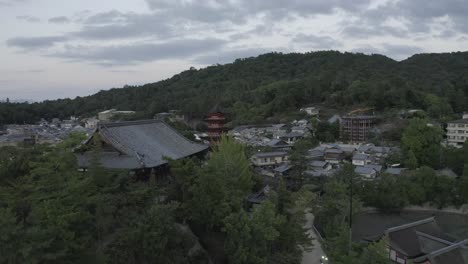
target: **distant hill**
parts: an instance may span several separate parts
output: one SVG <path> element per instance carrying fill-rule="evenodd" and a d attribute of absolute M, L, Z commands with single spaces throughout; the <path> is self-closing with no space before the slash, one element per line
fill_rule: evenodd
<path fill-rule="evenodd" d="M 284 116 L 304 105 L 321 103 L 340 108 L 356 105 L 374 106 L 378 111 L 393 108 L 421 108 L 427 110 L 434 118 L 441 118 L 467 109 L 468 83 L 468 52 L 461 52 L 434 54 L 418 54 L 400 62 L 381 55 L 369 55 L 331 51 L 307 53 L 270 53 L 251 58 L 239 59 L 230 64 L 210 66 L 201 70 L 191 69 L 180 73 L 169 79 L 140 86 L 127 86 L 123 88 L 99 92 L 90 96 L 56 100 L 30 104 L 0 104 L 0 123 L 19 123 L 36 121 L 42 117 L 46 118 L 76 116 L 90 116 L 102 110 L 112 108 L 137 111 L 141 117 L 152 117 L 155 113 L 167 111 L 171 109 L 179 109 L 198 118 L 218 104 L 230 113 L 233 120 L 237 123 L 260 122 L 269 117 Z"/>

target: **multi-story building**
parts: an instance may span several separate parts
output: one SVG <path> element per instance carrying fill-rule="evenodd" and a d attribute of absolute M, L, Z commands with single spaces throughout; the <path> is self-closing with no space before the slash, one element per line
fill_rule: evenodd
<path fill-rule="evenodd" d="M 263 152 L 254 154 L 251 158 L 251 161 L 253 165 L 258 166 L 275 166 L 280 165 L 289 161 L 289 156 L 287 152 L 283 152 L 279 151 L 277 152 Z"/>
<path fill-rule="evenodd" d="M 468 114 L 464 114 L 462 119 L 457 120 L 448 122 L 446 135 L 447 137 L 447 141 L 448 145 L 456 147 L 462 147 L 465 141 L 468 137 Z"/>
<path fill-rule="evenodd" d="M 350 115 L 342 117 L 341 123 L 341 137 L 344 141 L 353 142 L 366 142 L 369 138 L 370 132 L 374 125 L 374 121 L 375 117 L 368 115 L 363 115 L 353 116 Z"/>
<path fill-rule="evenodd" d="M 224 114 L 220 112 L 211 112 L 213 113 L 209 113 L 205 119 L 206 124 L 207 122 L 208 129 L 207 133 L 209 138 L 213 141 L 218 141 L 224 131 L 225 130 L 224 125 L 226 119 Z"/>

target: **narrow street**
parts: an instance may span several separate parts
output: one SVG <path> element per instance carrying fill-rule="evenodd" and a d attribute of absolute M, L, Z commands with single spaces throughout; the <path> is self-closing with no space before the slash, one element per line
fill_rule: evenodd
<path fill-rule="evenodd" d="M 313 227 L 314 215 L 310 213 L 307 213 L 306 216 L 307 222 L 305 226 L 308 230 L 307 233 L 309 234 L 313 241 L 313 247 L 308 251 L 304 251 L 302 260 L 302 264 L 320 264 L 320 258 L 325 255 L 324 250 L 323 252 L 322 246 L 316 233 L 315 232 Z"/>

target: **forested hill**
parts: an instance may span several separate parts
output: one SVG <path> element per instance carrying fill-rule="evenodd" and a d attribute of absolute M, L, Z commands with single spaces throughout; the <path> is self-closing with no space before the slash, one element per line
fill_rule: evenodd
<path fill-rule="evenodd" d="M 72 99 L 64 99 L 31 104 L 0 104 L 0 124 L 32 122 L 43 117 L 49 119 L 54 117 L 65 118 L 71 115 L 86 117 L 106 109 L 113 108 L 138 111 L 141 117 L 152 117 L 155 113 L 175 109 L 197 116 L 201 116 L 212 108 L 218 100 L 221 106 L 232 114 L 232 119 L 240 123 L 261 121 L 268 117 L 275 116 L 297 110 L 301 106 L 316 103 L 326 103 L 331 106 L 345 107 L 359 104 L 373 106 L 378 110 L 393 108 L 422 108 L 428 110 L 431 115 L 439 117 L 464 110 L 467 105 L 468 85 L 468 52 L 463 52 L 436 54 L 418 54 L 400 62 L 395 61 L 382 55 L 369 55 L 328 51 L 322 51 L 303 54 L 297 53 L 286 54 L 276 53 L 265 54 L 254 58 L 240 59 L 231 64 L 211 66 L 200 70 L 192 69 L 180 73 L 169 79 L 141 86 L 127 86 L 123 88 L 101 91 L 94 95 Z"/>

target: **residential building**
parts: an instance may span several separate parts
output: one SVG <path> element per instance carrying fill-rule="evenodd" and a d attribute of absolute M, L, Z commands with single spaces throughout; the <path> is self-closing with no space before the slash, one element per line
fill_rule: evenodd
<path fill-rule="evenodd" d="M 86 119 L 85 124 L 85 128 L 90 129 L 96 129 L 98 125 L 99 121 L 99 120 L 94 117 Z"/>
<path fill-rule="evenodd" d="M 284 177 L 289 176 L 290 170 L 291 172 L 292 165 L 286 163 L 278 167 L 273 170 L 274 172 L 274 176 L 280 176 Z"/>
<path fill-rule="evenodd" d="M 271 166 L 280 165 L 284 163 L 289 161 L 289 156 L 287 152 L 278 151 L 276 152 L 262 152 L 254 154 L 251 158 L 251 161 L 254 166 Z"/>
<path fill-rule="evenodd" d="M 375 116 L 363 115 L 355 116 L 349 115 L 343 117 L 341 123 L 340 129 L 341 137 L 344 141 L 351 142 L 364 142 L 368 140 L 370 135 L 370 132 L 374 125 Z"/>
<path fill-rule="evenodd" d="M 314 177 L 323 177 L 330 176 L 336 172 L 336 169 L 333 169 L 331 164 L 325 161 L 314 160 L 310 162 L 309 161 L 307 168 L 307 170 L 303 172 L 304 177 L 305 176 Z"/>
<path fill-rule="evenodd" d="M 103 111 L 98 113 L 98 117 L 99 121 L 107 122 L 112 120 L 112 118 L 118 115 L 130 115 L 135 114 L 135 111 L 118 111 L 115 109 L 108 109 L 110 110 Z"/>
<path fill-rule="evenodd" d="M 340 123 L 342 122 L 342 117 L 341 119 L 340 115 L 336 114 L 334 115 L 327 120 L 328 123 L 333 124 L 337 122 Z"/>
<path fill-rule="evenodd" d="M 284 141 L 285 140 L 277 139 L 273 139 L 267 143 L 267 146 L 272 148 L 276 150 L 281 150 L 286 151 L 291 149 L 291 145 Z"/>
<path fill-rule="evenodd" d="M 72 119 L 68 120 L 63 120 L 60 124 L 60 128 L 65 129 L 70 129 L 77 125 L 77 121 Z"/>
<path fill-rule="evenodd" d="M 284 140 L 287 143 L 291 145 L 292 145 L 298 140 L 303 138 L 304 136 L 304 134 L 303 133 L 291 132 L 292 133 L 288 133 L 282 136 L 280 136 L 280 139 Z"/>
<path fill-rule="evenodd" d="M 447 127 L 447 133 L 446 131 L 447 141 L 448 145 L 456 147 L 462 147 L 464 142 L 468 137 L 468 114 L 464 114 L 462 119 L 452 121 L 448 122 Z"/>
<path fill-rule="evenodd" d="M 356 153 L 358 154 L 354 154 L 352 158 L 352 164 L 356 166 L 363 166 L 372 162 L 371 158 L 368 154 L 362 153 Z"/>
<path fill-rule="evenodd" d="M 176 160 L 206 152 L 208 146 L 195 143 L 187 139 L 165 123 L 158 120 L 143 120 L 141 121 L 135 121 L 111 123 L 100 123 L 95 133 L 83 145 L 90 145 L 93 141 L 94 135 L 98 135 L 102 143 L 102 149 L 98 156 L 100 164 L 105 168 L 114 169 L 123 169 L 143 172 L 147 173 L 160 168 L 168 163 L 168 158 Z M 92 151 L 86 150 L 82 151 L 78 148 L 76 152 L 79 167 L 86 170 L 91 164 L 94 156 Z"/>
<path fill-rule="evenodd" d="M 344 153 L 341 149 L 337 148 L 329 148 L 324 151 L 324 160 L 332 164 L 337 164 L 341 162 L 344 158 Z"/>
<path fill-rule="evenodd" d="M 319 147 L 315 148 L 307 151 L 306 158 L 312 160 L 323 160 L 324 158 L 325 153 L 325 149 L 323 147 L 323 149 Z"/>
<path fill-rule="evenodd" d="M 332 169 L 332 167 L 328 162 L 324 161 L 322 161 L 314 160 L 309 163 L 308 166 L 309 167 L 312 169 L 326 170 L 327 171 Z"/>
<path fill-rule="evenodd" d="M 252 206 L 257 205 L 261 203 L 267 199 L 271 188 L 269 187 L 271 186 L 267 185 L 257 192 L 249 194 L 246 198 L 247 202 Z"/>
<path fill-rule="evenodd" d="M 365 179 L 375 179 L 377 175 L 377 171 L 371 167 L 361 166 L 356 166 L 354 170 L 355 173 L 361 176 Z"/>
<path fill-rule="evenodd" d="M 305 112 L 307 115 L 312 116 L 318 116 L 319 114 L 319 109 L 315 107 L 305 107 L 300 109 L 300 112 Z"/>
<path fill-rule="evenodd" d="M 377 175 L 380 174 L 383 168 L 383 166 L 382 165 L 374 164 L 367 164 L 363 166 L 366 167 L 374 169 L 376 171 Z"/>

